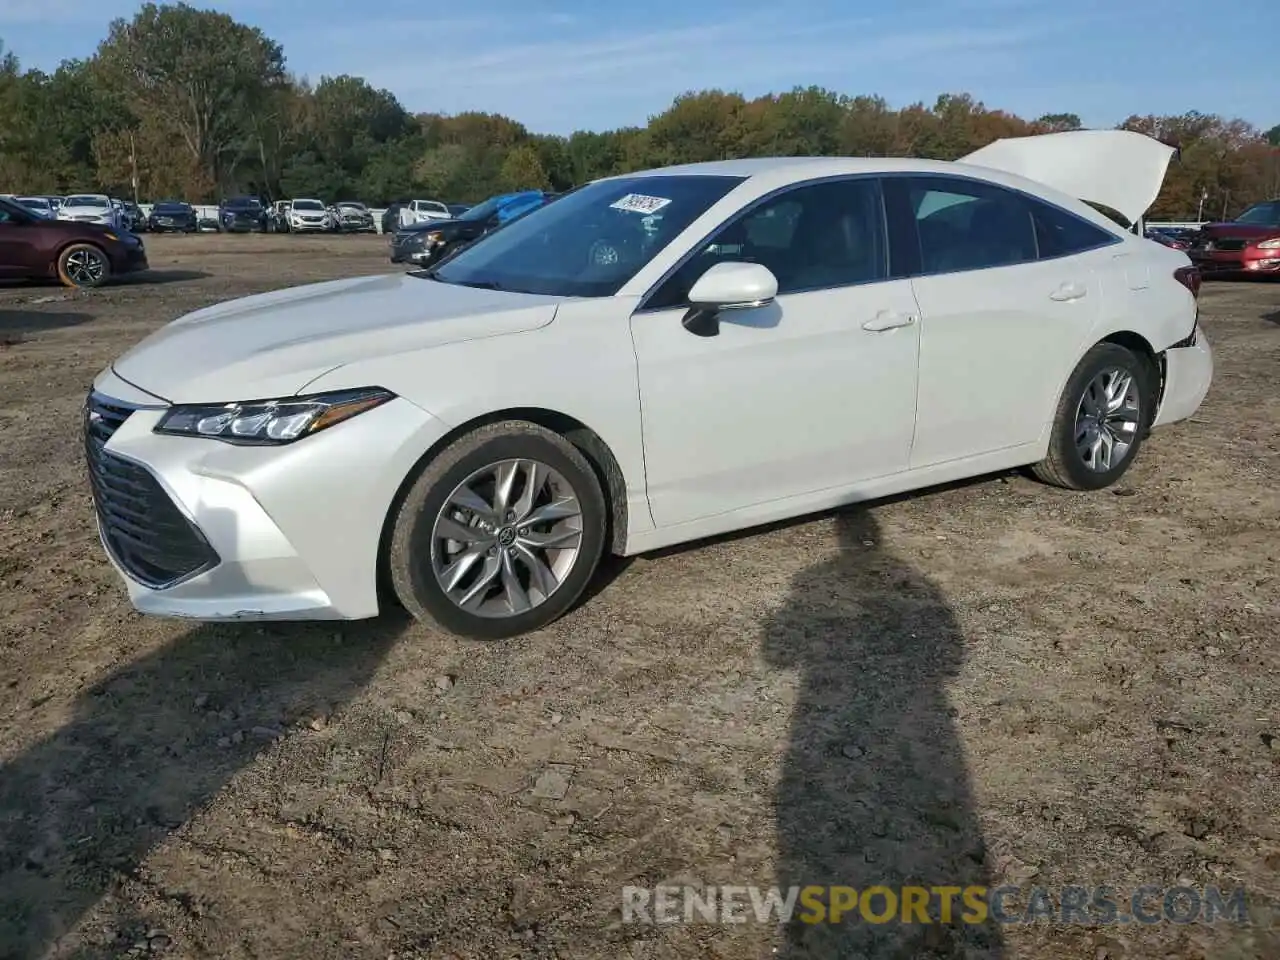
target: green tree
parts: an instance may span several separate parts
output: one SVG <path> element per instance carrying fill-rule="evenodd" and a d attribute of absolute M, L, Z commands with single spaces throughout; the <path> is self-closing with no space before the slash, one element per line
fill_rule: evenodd
<path fill-rule="evenodd" d="M 499 176 L 499 183 L 502 188 L 510 191 L 549 188 L 550 183 L 535 146 L 529 143 L 522 143 L 511 149 L 504 159 Z"/>
<path fill-rule="evenodd" d="M 98 52 L 97 63 L 106 82 L 119 89 L 138 118 L 169 126 L 185 146 L 193 161 L 215 182 L 221 182 L 224 171 L 246 148 L 253 135 L 253 115 L 285 80 L 283 49 L 257 29 L 238 23 L 228 15 L 210 10 L 198 10 L 184 3 L 158 6 L 147 2 L 130 21 L 114 20 Z"/>

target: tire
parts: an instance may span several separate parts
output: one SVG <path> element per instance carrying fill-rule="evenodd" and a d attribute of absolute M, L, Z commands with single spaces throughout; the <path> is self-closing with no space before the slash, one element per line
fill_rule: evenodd
<path fill-rule="evenodd" d="M 1066 383 L 1055 416 L 1047 457 L 1031 469 L 1041 481 L 1070 490 L 1099 490 L 1114 484 L 1132 465 L 1154 418 L 1158 374 L 1148 359 L 1116 343 L 1098 343 L 1085 354 Z M 1107 425 L 1106 437 L 1098 434 L 1096 413 L 1105 405 L 1108 409 L 1103 419 Z M 1118 400 L 1111 393 L 1118 385 L 1124 389 Z"/>
<path fill-rule="evenodd" d="M 390 578 L 397 598 L 415 618 L 460 636 L 490 640 L 515 636 L 547 626 L 571 608 L 594 575 L 604 548 L 608 511 L 598 476 L 582 453 L 560 435 L 527 421 L 507 421 L 485 426 L 459 438 L 433 458 L 413 483 L 394 514 L 387 557 Z M 509 489 L 512 512 L 503 518 L 454 510 L 454 531 L 461 527 L 474 544 L 463 549 L 461 540 L 446 541 L 436 528 L 437 520 L 464 483 L 481 499 L 470 501 L 491 510 L 497 499 L 495 466 L 514 461 L 538 464 L 542 476 L 531 504 L 523 503 L 529 475 L 527 465 Z M 576 499 L 577 517 L 534 521 L 529 527 L 520 526 L 520 510 L 531 516 L 544 512 L 551 499 L 563 505 L 568 495 Z M 549 589 L 542 591 L 527 558 L 532 554 L 556 582 L 544 580 Z M 452 598 L 439 578 L 452 570 L 461 572 Z M 478 602 L 465 609 L 458 602 L 473 588 Z M 456 544 L 453 558 L 470 555 L 470 561 L 449 563 L 448 544 Z M 519 588 L 513 604 L 505 586 L 512 576 Z M 566 545 L 543 549 L 534 540 Z M 521 596 L 531 607 L 519 611 Z M 490 523 L 488 531 L 474 525 L 479 522 Z"/>
<path fill-rule="evenodd" d="M 76 243 L 70 245 L 59 254 L 56 266 L 58 279 L 64 286 L 83 289 L 88 289 L 100 286 L 110 278 L 111 272 L 110 260 L 102 249 L 90 243 Z"/>

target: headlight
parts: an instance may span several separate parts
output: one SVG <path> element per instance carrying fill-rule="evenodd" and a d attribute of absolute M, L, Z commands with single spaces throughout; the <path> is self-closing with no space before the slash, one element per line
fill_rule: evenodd
<path fill-rule="evenodd" d="M 1275 249 L 1280 249 L 1280 238 L 1260 242 L 1257 246 L 1260 249 L 1270 250 Z"/>
<path fill-rule="evenodd" d="M 431 243 L 444 243 L 444 234 L 440 231 L 429 231 L 426 235 L 426 240 Z"/>
<path fill-rule="evenodd" d="M 301 397 L 223 404 L 178 405 L 169 409 L 154 429 L 156 433 L 217 439 L 234 444 L 255 445 L 279 445 L 291 443 L 374 408 L 394 398 L 394 394 L 381 388 L 363 388 Z"/>

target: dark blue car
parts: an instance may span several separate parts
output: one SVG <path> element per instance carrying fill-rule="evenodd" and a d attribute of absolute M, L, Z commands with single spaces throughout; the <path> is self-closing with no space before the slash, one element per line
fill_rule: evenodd
<path fill-rule="evenodd" d="M 267 232 L 268 211 L 259 198 L 243 196 L 223 200 L 218 209 L 218 231 L 223 232 Z"/>
<path fill-rule="evenodd" d="M 447 254 L 544 205 L 552 199 L 552 195 L 535 190 L 503 194 L 492 197 L 468 209 L 459 216 L 449 220 L 436 220 L 410 225 L 399 230 L 393 238 L 391 248 L 391 262 L 396 263 L 410 263 L 420 266 L 433 264 Z"/>

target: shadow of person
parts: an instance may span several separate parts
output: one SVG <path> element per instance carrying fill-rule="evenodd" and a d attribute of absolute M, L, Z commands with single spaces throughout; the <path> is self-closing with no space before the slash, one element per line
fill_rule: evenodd
<path fill-rule="evenodd" d="M 349 624 L 293 624 L 271 627 L 242 624 L 200 625 L 138 661 L 128 664 L 80 694 L 69 720 L 57 731 L 0 766 L 0 958 L 39 957 L 56 944 L 118 879 L 134 870 L 159 843 L 188 820 L 288 728 L 328 716 L 353 698 L 369 681 L 408 619 L 390 615 L 354 628 Z"/>
<path fill-rule="evenodd" d="M 844 886 L 863 894 L 869 887 L 888 887 L 897 902 L 892 919 L 879 922 L 894 904 L 880 892 L 868 901 L 870 920 L 856 906 L 838 923 L 806 923 L 803 900 L 781 938 L 778 954 L 787 958 L 901 960 L 931 957 L 997 958 L 1002 953 L 999 932 L 990 922 L 962 923 L 963 901 L 956 895 L 950 923 L 902 923 L 902 887 L 986 887 L 983 843 L 944 686 L 960 667 L 962 637 L 944 599 L 928 579 L 890 552 L 870 511 L 838 513 L 839 555 L 796 577 L 786 604 L 766 625 L 766 655 L 773 664 L 799 670 L 799 684 L 787 755 L 776 795 L 779 886 Z M 940 896 L 930 896 L 930 914 L 940 917 Z"/>

